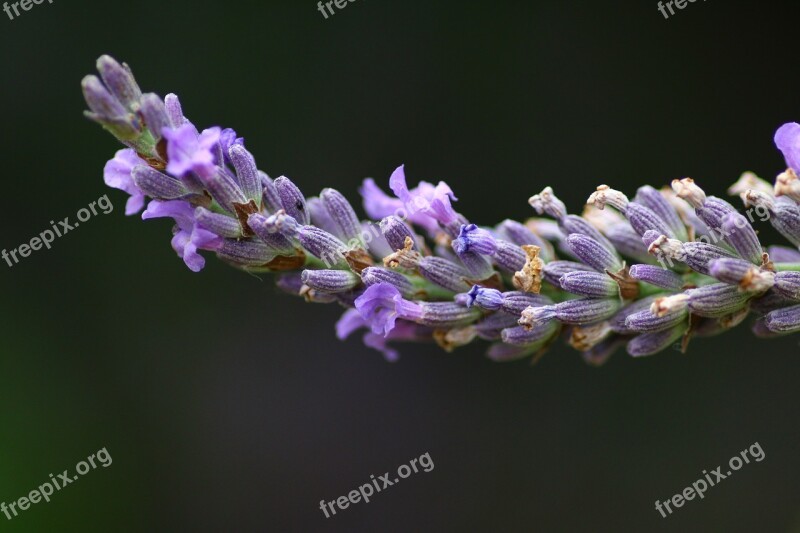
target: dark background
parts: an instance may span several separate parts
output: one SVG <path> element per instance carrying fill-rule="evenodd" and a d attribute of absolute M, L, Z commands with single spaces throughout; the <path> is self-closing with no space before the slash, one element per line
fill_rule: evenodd
<path fill-rule="evenodd" d="M 306 304 L 211 259 L 202 274 L 190 273 L 169 247 L 170 223 L 123 217 L 125 194 L 105 188 L 101 169 L 119 145 L 84 117 L 79 82 L 103 52 L 130 63 L 145 91 L 180 94 L 186 114 L 199 126 L 235 126 L 270 176 L 289 175 L 309 194 L 333 185 L 358 203 L 357 186 L 369 175 L 385 186 L 394 167 L 405 162 L 409 179 L 447 180 L 459 197 L 458 210 L 482 224 L 532 215 L 526 199 L 549 183 L 575 213 L 600 182 L 628 191 L 689 175 L 718 196 L 746 169 L 771 180 L 785 164 L 771 141 L 777 126 L 800 118 L 796 17 L 789 2 L 695 2 L 665 21 L 653 1 L 503 2 L 357 0 L 326 21 L 311 0 L 272 2 L 171 1 L 101 2 L 54 0 L 10 21 L 0 12 L 2 143 L 1 247 L 14 248 L 108 192 L 115 207 L 10 269 L 0 262 L 0 501 L 11 502 L 104 446 L 114 460 L 9 522 L 0 516 L 1 530 L 24 531 L 800 531 L 798 437 L 798 338 L 758 342 L 745 325 L 723 337 L 695 341 L 686 356 L 671 352 L 636 361 L 618 352 L 602 369 L 587 367 L 573 350 L 558 345 L 537 365 L 491 363 L 477 344 L 448 355 L 431 346 L 404 345 L 400 362 L 390 365 L 356 338 L 340 344 L 333 332 L 339 308 Z M 757 441 L 767 459 L 751 464 L 664 520 L 653 507 Z M 436 466 L 326 520 L 318 501 L 332 500 L 428 451 Z"/>

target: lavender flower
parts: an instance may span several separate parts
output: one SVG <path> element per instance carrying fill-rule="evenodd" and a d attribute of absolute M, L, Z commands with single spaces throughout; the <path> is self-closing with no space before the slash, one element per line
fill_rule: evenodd
<path fill-rule="evenodd" d="M 196 252 L 200 250 L 215 250 L 220 248 L 224 240 L 219 236 L 201 227 L 195 216 L 195 211 L 190 204 L 180 201 L 165 201 L 153 200 L 148 205 L 147 210 L 143 213 L 142 218 L 147 219 L 165 217 L 173 218 L 176 223 L 176 229 L 172 242 L 172 247 L 192 271 L 199 272 L 205 266 L 205 259 Z"/>
<path fill-rule="evenodd" d="M 124 191 L 130 195 L 126 205 L 125 215 L 130 215 L 138 213 L 144 206 L 146 199 L 145 193 L 141 191 L 135 183 L 132 174 L 133 168 L 146 162 L 138 156 L 134 150 L 130 149 L 121 149 L 116 153 L 114 157 L 106 163 L 104 171 L 104 182 L 110 187 Z"/>
<path fill-rule="evenodd" d="M 722 333 L 755 314 L 754 334 L 764 338 L 800 332 L 800 124 L 781 126 L 774 138 L 787 163 L 773 185 L 747 172 L 728 190 L 750 208 L 745 217 L 726 201 L 709 195 L 690 177 L 672 181 L 672 188 L 640 187 L 632 197 L 603 184 L 592 194 L 582 216 L 571 214 L 549 186 L 528 200 L 542 217 L 520 222 L 505 220 L 495 227 L 474 225 L 454 209 L 455 193 L 446 183 L 422 181 L 409 188 L 404 165 L 395 168 L 388 181 L 391 197 L 371 179 L 365 179 L 360 190 L 368 220 L 363 220 L 342 193 L 328 187 L 310 199 L 286 176 L 271 180 L 234 130 L 215 126 L 201 131 L 185 117 L 178 96 L 142 93 L 128 66 L 103 55 L 98 61 L 99 76 L 87 76 L 81 83 L 91 118 L 125 144 L 104 167 L 105 183 L 130 195 L 125 214 L 144 212 L 141 218 L 173 218 L 172 247 L 194 273 L 204 268 L 203 250 L 242 270 L 255 274 L 275 274 L 278 288 L 316 303 L 337 303 L 347 308 L 335 328 L 340 340 L 364 329 L 363 342 L 394 362 L 400 355 L 393 342 L 435 342 L 448 351 L 481 338 L 492 342 L 487 354 L 492 361 L 512 361 L 530 356 L 537 360 L 562 333 L 589 365 L 600 365 L 622 347 L 635 358 L 674 348 L 685 350 L 692 337 Z M 754 224 L 753 210 L 786 237 L 790 246 L 763 247 Z"/>
<path fill-rule="evenodd" d="M 774 140 L 776 145 L 782 152 L 786 160 L 786 164 L 796 172 L 800 172 L 800 124 L 793 122 L 784 125 L 777 130 Z"/>
<path fill-rule="evenodd" d="M 162 133 L 167 141 L 167 154 L 169 162 L 166 169 L 171 174 L 178 177 L 182 177 L 190 172 L 194 172 L 201 176 L 213 171 L 215 167 L 212 150 L 219 142 L 221 129 L 217 127 L 205 130 L 198 136 L 192 126 L 186 124 L 175 129 L 169 128 L 164 128 Z"/>

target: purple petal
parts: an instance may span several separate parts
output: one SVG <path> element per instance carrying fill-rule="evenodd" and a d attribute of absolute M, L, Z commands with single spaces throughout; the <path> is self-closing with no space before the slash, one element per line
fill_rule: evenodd
<path fill-rule="evenodd" d="M 769 246 L 768 251 L 771 260 L 777 263 L 787 263 L 800 262 L 800 251 L 795 249 L 782 246 Z"/>
<path fill-rule="evenodd" d="M 198 138 L 195 128 L 189 124 L 185 124 L 177 128 L 164 128 L 162 133 L 167 142 L 167 152 L 169 161 L 166 171 L 175 176 L 181 177 L 190 172 L 202 173 L 211 171 L 214 166 L 214 157 L 212 149 L 219 141 L 220 133 L 220 128 L 216 127 L 204 130 Z"/>
<path fill-rule="evenodd" d="M 135 184 L 132 175 L 132 170 L 135 166 L 146 164 L 146 162 L 138 156 L 134 150 L 130 149 L 124 149 L 117 151 L 114 157 L 106 163 L 104 170 L 104 182 L 110 187 L 121 190 L 131 195 L 126 205 L 126 215 L 131 215 L 140 211 L 144 204 L 145 200 L 145 195 Z"/>
<path fill-rule="evenodd" d="M 387 335 L 394 328 L 398 315 L 396 308 L 397 303 L 403 298 L 397 288 L 387 283 L 380 283 L 368 287 L 364 293 L 355 300 L 355 305 L 365 322 L 369 324 L 373 333 Z"/>
<path fill-rule="evenodd" d="M 786 161 L 787 165 L 796 171 L 800 171 L 800 124 L 793 122 L 785 124 L 778 129 L 775 135 L 774 140 L 775 144 L 782 152 Z"/>
<path fill-rule="evenodd" d="M 403 209 L 403 203 L 398 199 L 390 197 L 382 190 L 378 187 L 373 179 L 367 177 L 363 182 L 359 191 L 363 198 L 363 206 L 365 211 L 370 218 L 378 220 L 394 214 Z"/>
<path fill-rule="evenodd" d="M 154 200 L 149 203 L 147 208 L 142 214 L 142 219 L 146 220 L 154 218 L 170 217 L 174 219 L 181 229 L 188 232 L 193 226 L 195 209 L 188 202 L 179 200 L 162 201 L 158 200 Z"/>
<path fill-rule="evenodd" d="M 363 343 L 368 347 L 380 351 L 388 362 L 396 362 L 399 358 L 399 352 L 396 350 L 388 346 L 387 338 L 379 334 L 368 332 L 363 337 Z"/>
<path fill-rule="evenodd" d="M 339 340 L 344 340 L 355 331 L 362 328 L 367 327 L 367 324 L 357 310 L 352 308 L 345 311 L 336 324 L 336 335 Z"/>

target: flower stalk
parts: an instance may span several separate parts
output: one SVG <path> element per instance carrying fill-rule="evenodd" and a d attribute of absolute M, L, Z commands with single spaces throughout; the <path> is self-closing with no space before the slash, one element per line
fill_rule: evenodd
<path fill-rule="evenodd" d="M 496 362 L 539 357 L 561 336 L 592 365 L 600 365 L 621 348 L 636 358 L 675 348 L 684 352 L 694 337 L 720 334 L 754 317 L 753 332 L 761 338 L 799 333 L 800 324 L 800 124 L 781 126 L 774 139 L 787 164 L 772 185 L 747 171 L 727 191 L 740 197 L 748 210 L 744 215 L 726 200 L 709 195 L 690 177 L 673 181 L 670 188 L 640 187 L 632 197 L 603 184 L 589 197 L 583 215 L 571 214 L 549 186 L 528 200 L 539 216 L 523 222 L 505 220 L 495 226 L 480 226 L 455 209 L 456 196 L 448 184 L 422 181 L 410 188 L 402 165 L 389 176 L 390 195 L 368 178 L 360 189 L 367 220 L 362 220 L 344 195 L 329 187 L 310 197 L 285 175 L 274 179 L 258 168 L 255 158 L 234 130 L 215 127 L 200 130 L 184 115 L 178 96 L 142 93 L 129 67 L 103 55 L 97 65 L 100 76 L 87 76 L 82 83 L 88 118 L 100 124 L 124 145 L 105 166 L 105 183 L 130 195 L 125 214 L 174 220 L 172 247 L 192 272 L 201 271 L 209 253 L 236 268 L 255 274 L 273 274 L 280 289 L 315 303 L 337 303 L 347 309 L 335 327 L 339 339 L 364 329 L 363 343 L 382 352 L 390 362 L 399 357 L 391 342 L 435 342 L 448 351 L 480 339 L 491 342 L 487 355 Z M 789 245 L 764 247 L 759 239 L 753 211 L 783 234 Z"/>

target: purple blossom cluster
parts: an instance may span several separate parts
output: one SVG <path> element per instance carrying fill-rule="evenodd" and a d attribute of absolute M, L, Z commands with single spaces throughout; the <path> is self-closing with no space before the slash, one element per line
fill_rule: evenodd
<path fill-rule="evenodd" d="M 728 191 L 741 197 L 747 209 L 744 215 L 724 199 L 708 195 L 690 178 L 675 180 L 670 188 L 640 187 L 632 198 L 603 184 L 590 196 L 582 215 L 571 214 L 549 186 L 528 201 L 539 216 L 520 223 L 509 219 L 493 227 L 477 226 L 453 208 L 457 198 L 448 184 L 422 182 L 410 188 L 402 165 L 389 178 L 390 196 L 369 178 L 360 189 L 368 221 L 362 220 L 345 197 L 330 187 L 309 198 L 287 177 L 270 178 L 258 165 L 235 130 L 213 127 L 201 131 L 183 115 L 178 96 L 142 93 L 128 66 L 103 55 L 97 65 L 100 77 L 88 76 L 82 82 L 89 118 L 99 123 L 125 145 L 105 166 L 105 183 L 130 195 L 125 213 L 174 220 L 172 247 L 194 273 L 205 265 L 202 250 L 245 272 L 276 274 L 278 287 L 314 303 L 337 303 L 346 309 L 335 327 L 339 339 L 365 329 L 364 343 L 393 360 L 398 357 L 392 341 L 431 341 L 449 351 L 478 339 L 489 341 L 488 357 L 498 362 L 540 356 L 561 336 L 590 364 L 602 364 L 614 351 L 625 348 L 632 357 L 650 355 L 672 347 L 685 351 L 692 337 L 716 335 L 755 315 L 753 330 L 760 338 L 800 332 L 800 124 L 781 126 L 774 139 L 789 166 L 772 184 L 746 172 Z M 754 227 L 754 212 L 784 236 L 792 246 L 763 246 Z"/>

